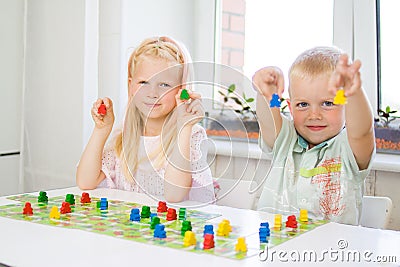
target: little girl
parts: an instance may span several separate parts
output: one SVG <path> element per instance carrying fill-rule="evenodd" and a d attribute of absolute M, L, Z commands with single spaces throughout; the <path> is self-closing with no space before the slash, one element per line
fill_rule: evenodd
<path fill-rule="evenodd" d="M 177 202 L 189 199 L 204 202 L 211 202 L 215 201 L 211 172 L 206 161 L 207 152 L 201 150 L 201 144 L 207 137 L 204 129 L 197 124 L 204 116 L 204 112 L 199 94 L 189 91 L 190 100 L 180 100 L 180 94 L 183 88 L 190 89 L 185 83 L 189 76 L 189 65 L 191 58 L 185 47 L 181 44 L 168 37 L 157 37 L 144 40 L 131 55 L 128 64 L 128 97 L 129 102 L 126 112 L 123 129 L 117 132 L 111 142 L 106 145 L 106 141 L 111 133 L 114 121 L 113 105 L 109 98 L 99 99 L 94 103 L 91 113 L 95 123 L 95 127 L 78 165 L 76 177 L 78 186 L 82 189 L 93 189 L 99 186 L 139 192 L 145 192 L 154 196 L 163 196 L 168 202 Z M 105 104 L 106 112 L 97 112 L 101 104 Z"/>

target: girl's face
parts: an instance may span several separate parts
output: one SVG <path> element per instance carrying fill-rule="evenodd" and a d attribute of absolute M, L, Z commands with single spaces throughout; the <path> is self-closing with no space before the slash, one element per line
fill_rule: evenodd
<path fill-rule="evenodd" d="M 164 120 L 168 115 L 176 106 L 176 101 L 175 97 L 181 87 L 182 75 L 182 68 L 177 66 L 173 68 L 171 62 L 164 59 L 152 57 L 145 57 L 136 64 L 134 71 L 133 76 L 129 81 L 129 98 L 133 97 L 134 104 L 144 116 L 145 118 L 150 119 Z"/>
<path fill-rule="evenodd" d="M 303 138 L 309 142 L 310 148 L 323 142 L 337 135 L 342 130 L 345 121 L 344 116 L 344 107 L 341 105 L 337 105 L 333 104 L 333 96 L 327 91 L 329 78 L 327 75 L 320 75 L 311 79 L 292 78 L 290 86 L 290 110 L 293 117 L 294 125 L 297 131 Z"/>

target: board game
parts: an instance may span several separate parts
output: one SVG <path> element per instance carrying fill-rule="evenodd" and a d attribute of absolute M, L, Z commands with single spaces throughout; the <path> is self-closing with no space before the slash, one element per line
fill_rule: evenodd
<path fill-rule="evenodd" d="M 254 233 L 245 235 L 239 226 L 229 225 L 229 234 L 220 235 L 221 224 L 229 222 L 219 214 L 209 213 L 196 210 L 185 210 L 184 218 L 177 218 L 173 220 L 167 220 L 167 212 L 157 212 L 157 207 L 149 207 L 152 214 L 150 218 L 140 218 L 140 221 L 132 221 L 130 217 L 131 209 L 143 209 L 143 205 L 136 203 L 114 200 L 107 200 L 107 209 L 100 208 L 100 198 L 91 197 L 91 203 L 81 203 L 79 194 L 74 196 L 76 200 L 69 213 L 62 214 L 55 218 L 50 215 L 56 207 L 61 208 L 66 200 L 66 196 L 49 197 L 47 202 L 38 202 L 38 196 L 27 194 L 20 195 L 7 198 L 17 203 L 0 206 L 0 216 L 35 223 L 58 227 L 77 229 L 134 241 L 188 251 L 196 253 L 205 253 L 239 260 L 256 255 L 267 246 L 271 248 L 325 223 L 325 221 L 316 221 L 300 222 L 298 228 L 294 229 L 283 226 L 279 229 L 271 228 L 265 243 L 260 241 L 261 229 L 254 229 Z M 164 238 L 155 237 L 155 230 L 151 225 L 151 217 L 158 217 L 161 223 L 165 227 Z M 182 229 L 185 221 L 190 221 L 194 244 L 187 245 L 186 236 Z M 212 248 L 206 247 L 206 239 L 205 228 L 211 228 L 212 238 Z M 31 203 L 33 214 L 29 215 L 23 214 L 25 202 Z M 245 238 L 245 250 L 238 249 L 238 240 L 241 236 Z M 222 222 L 209 222 L 207 221 L 220 217 Z"/>

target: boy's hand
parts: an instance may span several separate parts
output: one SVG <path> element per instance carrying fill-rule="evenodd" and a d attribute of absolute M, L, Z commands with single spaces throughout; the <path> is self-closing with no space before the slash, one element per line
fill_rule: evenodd
<path fill-rule="evenodd" d="M 97 99 L 97 101 L 93 103 L 93 106 L 91 110 L 91 114 L 93 119 L 95 123 L 95 127 L 98 129 L 106 129 L 111 130 L 113 126 L 114 120 L 113 105 L 112 100 L 106 97 L 106 98 L 101 99 L 101 98 Z M 104 104 L 106 108 L 106 112 L 105 115 L 99 114 L 99 108 L 101 104 Z"/>
<path fill-rule="evenodd" d="M 361 62 L 358 60 L 354 61 L 354 63 L 350 64 L 348 62 L 348 55 L 343 53 L 340 57 L 335 70 L 332 74 L 329 82 L 328 89 L 332 94 L 336 95 L 337 90 L 344 89 L 344 96 L 349 97 L 357 93 L 361 88 L 361 83 L 360 72 Z"/>
<path fill-rule="evenodd" d="M 257 71 L 253 76 L 252 80 L 255 88 L 258 92 L 269 100 L 271 100 L 273 94 L 278 94 L 281 99 L 284 89 L 284 77 L 282 71 L 277 67 L 266 67 Z"/>
<path fill-rule="evenodd" d="M 201 99 L 201 95 L 197 93 L 192 92 L 188 90 L 189 95 L 190 99 L 188 100 L 181 100 L 180 97 L 182 89 L 181 89 L 176 96 L 177 110 L 177 124 L 178 132 L 182 127 L 189 126 L 193 126 L 204 118 L 204 113 L 205 115 L 204 109 L 202 105 Z"/>

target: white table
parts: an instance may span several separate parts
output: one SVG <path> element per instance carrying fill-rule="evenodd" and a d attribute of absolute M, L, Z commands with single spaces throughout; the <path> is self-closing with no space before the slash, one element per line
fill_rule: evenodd
<path fill-rule="evenodd" d="M 373 260 L 380 256 L 392 256 L 391 261 L 395 258 L 397 262 L 383 265 L 371 262 L 367 266 L 400 266 L 400 232 L 396 231 L 372 229 L 361 227 L 329 223 L 297 237 L 271 249 L 267 253 L 263 253 L 261 257 L 269 256 L 265 261 L 261 261 L 259 256 L 255 256 L 241 260 L 234 260 L 213 255 L 201 254 L 136 242 L 75 229 L 67 229 L 60 227 L 55 227 L 0 217 L 0 263 L 15 266 L 163 266 L 199 266 L 203 267 L 216 266 L 278 266 L 289 263 L 301 266 L 310 266 L 310 262 L 306 259 L 299 262 L 292 261 L 296 255 L 309 255 L 314 252 L 318 259 L 326 258 L 320 264 L 324 266 L 353 265 L 365 266 L 364 255 Z M 245 232 L 251 233 L 258 232 L 259 223 L 267 220 L 273 223 L 273 215 L 262 212 L 238 209 L 221 206 L 210 205 L 203 207 L 196 207 L 195 209 L 209 212 L 222 214 L 222 218 L 230 219 L 232 225 L 242 226 Z M 107 189 L 98 189 L 86 191 L 92 196 L 140 203 L 150 205 L 157 205 L 157 201 L 143 194 Z M 47 191 L 49 197 L 63 195 L 68 193 L 81 194 L 82 191 L 77 188 Z M 0 205 L 15 203 L 3 196 L 0 200 Z M 347 243 L 347 248 L 339 249 L 338 244 L 339 240 L 344 240 L 340 245 Z M 361 256 L 359 264 L 354 262 L 355 256 L 353 252 Z M 346 260 L 347 256 L 342 260 L 344 251 L 350 257 L 350 261 Z M 212 220 L 220 223 L 221 217 Z M 193 204 L 188 201 L 184 204 Z"/>

